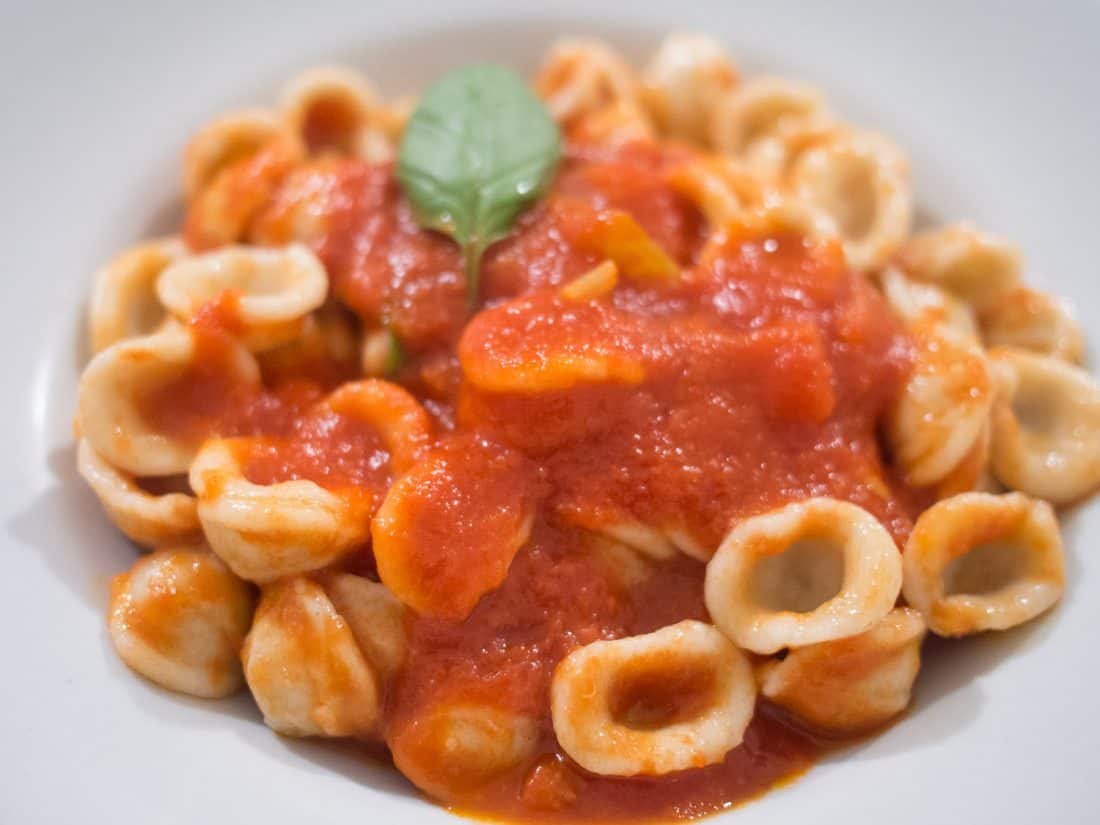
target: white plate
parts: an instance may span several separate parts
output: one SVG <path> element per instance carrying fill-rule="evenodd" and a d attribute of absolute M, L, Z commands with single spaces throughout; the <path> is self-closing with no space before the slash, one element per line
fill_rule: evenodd
<path fill-rule="evenodd" d="M 282 740 L 263 727 L 247 698 L 224 703 L 193 702 L 158 690 L 127 672 L 110 650 L 102 620 L 109 576 L 129 566 L 133 553 L 108 524 L 74 473 L 70 426 L 83 338 L 81 311 L 95 265 L 137 238 L 168 228 L 177 215 L 178 152 L 188 134 L 220 109 L 270 99 L 278 84 L 311 62 L 350 60 L 364 67 L 388 93 L 413 90 L 451 64 L 491 58 L 529 69 L 547 41 L 558 33 L 604 33 L 637 57 L 668 27 L 705 30 L 723 37 L 745 69 L 786 73 L 819 84 L 848 118 L 894 135 L 913 161 L 922 213 L 927 219 L 968 219 L 1018 241 L 1028 254 L 1030 281 L 1073 298 L 1094 341 L 1100 338 L 1098 250 L 1100 7 L 1094 4 L 822 3 L 643 2 L 571 4 L 560 12 L 521 13 L 516 2 L 237 3 L 191 1 L 177 4 L 87 5 L 5 4 L 0 13 L 0 228 L 5 248 L 0 293 L 0 452 L 0 534 L 3 666 L 0 678 L 0 823 L 201 822 L 453 822 L 415 796 L 399 777 L 317 745 Z M 1069 583 L 1065 602 L 1052 616 L 1022 631 L 935 648 L 922 675 L 912 712 L 885 735 L 833 758 L 803 779 L 728 816 L 742 825 L 803 822 L 888 823 L 1096 823 L 1093 789 L 1100 716 L 1095 635 L 1100 625 L 1093 537 L 1100 533 L 1100 509 L 1095 505 L 1066 519 Z"/>

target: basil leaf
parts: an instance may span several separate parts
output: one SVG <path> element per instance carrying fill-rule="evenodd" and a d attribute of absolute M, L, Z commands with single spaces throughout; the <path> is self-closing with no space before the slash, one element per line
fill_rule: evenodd
<path fill-rule="evenodd" d="M 543 105 L 517 74 L 497 65 L 475 65 L 451 71 L 427 90 L 405 128 L 398 159 L 397 175 L 421 225 L 452 235 L 464 252 L 468 300 L 472 306 L 478 297 L 478 270 L 483 252 L 491 243 L 505 236 L 524 207 L 539 197 L 551 181 L 562 151 L 559 130 Z"/>

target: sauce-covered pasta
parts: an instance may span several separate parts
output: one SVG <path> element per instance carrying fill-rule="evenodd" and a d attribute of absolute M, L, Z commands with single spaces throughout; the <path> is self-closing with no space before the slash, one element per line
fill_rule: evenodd
<path fill-rule="evenodd" d="M 891 141 L 841 122 L 818 90 L 778 78 L 744 78 L 720 45 L 706 36 L 672 35 L 642 72 L 599 41 L 565 40 L 550 51 L 530 90 L 497 66 L 458 70 L 415 101 L 388 101 L 352 69 L 312 69 L 288 86 L 278 108 L 225 115 L 197 134 L 184 156 L 187 213 L 178 236 L 140 244 L 100 270 L 91 307 L 91 360 L 79 381 L 79 470 L 123 533 L 152 552 L 116 581 L 110 612 L 111 639 L 130 668 L 168 688 L 211 698 L 248 684 L 269 726 L 283 734 L 385 743 L 397 768 L 430 797 L 461 810 L 538 822 L 658 821 L 722 811 L 808 769 L 828 745 L 884 726 L 909 705 L 926 632 L 955 636 L 1016 626 L 1052 608 L 1064 589 L 1061 537 L 1052 506 L 1078 500 L 1100 486 L 1100 392 L 1084 368 L 1080 330 L 1060 300 L 1020 285 L 1024 265 L 1015 247 L 962 224 L 913 235 L 909 163 Z"/>

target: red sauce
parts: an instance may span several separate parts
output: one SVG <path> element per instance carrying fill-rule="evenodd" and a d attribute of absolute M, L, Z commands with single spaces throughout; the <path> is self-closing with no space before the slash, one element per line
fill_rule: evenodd
<path fill-rule="evenodd" d="M 569 822 L 632 820 L 654 821 L 705 815 L 762 792 L 772 784 L 809 767 L 819 753 L 819 745 L 796 730 L 782 725 L 766 707 L 759 710 L 742 743 L 719 765 L 659 778 L 607 778 L 586 773 L 562 755 L 556 744 L 548 713 L 550 681 L 555 663 L 577 646 L 651 631 L 686 618 L 707 620 L 701 592 L 702 564 L 684 557 L 662 564 L 642 584 L 627 588 L 617 583 L 606 563 L 587 549 L 574 532 L 543 524 L 537 526 L 530 543 L 516 558 L 503 585 L 482 599 L 464 623 L 421 619 L 412 624 L 411 655 L 389 703 L 389 739 L 400 747 L 403 730 L 439 702 L 462 700 L 484 702 L 540 720 L 540 756 L 535 762 L 486 784 L 455 794 L 460 810 L 510 816 L 518 820 Z"/>
<path fill-rule="evenodd" d="M 504 579 L 533 519 L 537 490 L 531 464 L 520 454 L 471 435 L 447 438 L 396 483 L 372 527 L 379 570 L 384 581 L 401 600 L 424 615 L 460 619 L 469 614 L 483 594 L 496 588 Z"/>
<path fill-rule="evenodd" d="M 288 140 L 275 140 L 245 157 L 233 160 L 217 171 L 214 176 L 196 196 L 189 209 L 182 231 L 183 237 L 191 248 L 200 251 L 218 247 L 236 240 L 268 202 L 296 161 L 298 153 Z"/>
<path fill-rule="evenodd" d="M 384 490 L 390 481 L 389 455 L 378 433 L 369 424 L 330 411 L 318 410 L 294 419 L 289 435 L 281 437 L 263 437 L 250 440 L 241 466 L 246 479 L 255 484 L 268 485 L 284 481 L 303 479 L 312 481 L 325 488 L 362 488 L 378 491 Z"/>
<path fill-rule="evenodd" d="M 176 379 L 148 393 L 141 401 L 141 413 L 151 427 L 174 437 L 197 443 L 212 437 L 243 437 L 239 456 L 245 478 L 255 484 L 266 485 L 305 478 L 329 489 L 351 491 L 361 488 L 380 494 L 390 482 L 389 455 L 379 434 L 371 426 L 352 417 L 337 413 L 318 402 L 348 374 L 347 366 L 316 355 L 300 362 L 301 374 L 288 374 L 287 364 L 280 361 L 272 372 L 276 380 L 269 385 L 248 380 L 240 363 L 243 353 L 233 337 L 242 330 L 237 311 L 237 296 L 227 291 L 202 307 L 187 328 L 195 349 L 191 365 Z"/>
<path fill-rule="evenodd" d="M 553 188 L 483 260 L 478 313 L 467 311 L 459 251 L 443 236 L 419 229 L 389 166 L 334 159 L 306 162 L 287 174 L 247 229 L 253 242 L 308 242 L 327 266 L 334 295 L 358 314 L 366 328 L 391 328 L 410 355 L 395 376 L 439 422 L 444 441 L 394 487 L 394 512 L 413 513 L 396 537 L 408 582 L 378 559 L 382 580 L 431 606 L 410 622 L 409 660 L 387 696 L 386 737 L 399 765 L 418 757 L 417 721 L 454 701 L 478 702 L 532 720 L 538 732 L 537 757 L 489 783 L 433 791 L 465 809 L 528 820 L 589 821 L 688 818 L 727 808 L 808 767 L 820 747 L 762 705 L 741 744 L 720 764 L 665 777 L 624 779 L 589 775 L 564 756 L 553 736 L 547 691 L 556 662 L 580 644 L 651 631 L 686 618 L 705 619 L 702 564 L 683 555 L 634 577 L 594 550 L 589 531 L 630 520 L 664 531 L 697 552 L 711 552 L 734 520 L 807 496 L 830 496 L 853 501 L 879 518 L 900 542 L 907 536 L 922 500 L 894 479 L 879 449 L 875 428 L 908 372 L 909 344 L 869 282 L 847 271 L 838 246 L 812 245 L 785 233 L 710 232 L 702 216 L 666 179 L 689 151 L 636 144 L 614 149 L 571 146 Z M 213 344 L 207 359 L 150 405 L 156 422 L 190 432 L 263 435 L 269 440 L 247 460 L 249 477 L 265 481 L 292 478 L 373 487 L 383 451 L 370 433 L 314 413 L 325 388 L 310 378 L 281 374 L 279 385 L 243 388 L 227 383 Z M 614 292 L 596 302 L 565 302 L 556 289 L 605 259 L 593 227 L 627 223 L 642 230 L 682 272 L 670 282 L 653 282 L 624 271 Z M 514 532 L 533 513 L 532 536 L 520 549 L 497 553 L 499 534 Z M 390 530 L 385 507 L 378 529 Z"/>
<path fill-rule="evenodd" d="M 328 269 L 334 294 L 363 318 L 368 327 L 389 326 L 407 347 L 417 351 L 456 338 L 466 318 L 465 290 L 461 258 L 454 244 L 440 235 L 420 230 L 389 166 L 371 166 L 355 161 L 318 161 L 291 174 L 266 211 L 259 216 L 253 233 L 256 240 L 284 242 L 297 228 L 300 206 L 306 201 L 314 212 L 324 214 L 324 228 L 308 239 Z"/>
<path fill-rule="evenodd" d="M 871 511 L 902 540 L 913 523 L 902 492 L 887 484 L 874 429 L 907 369 L 907 349 L 882 301 L 867 283 L 846 273 L 837 250 L 806 247 L 797 237 L 732 239 L 707 255 L 682 284 L 659 292 L 625 289 L 615 292 L 611 306 L 578 308 L 542 292 L 481 313 L 468 325 L 459 349 L 467 369 L 485 364 L 539 363 L 538 353 L 611 350 L 643 367 L 644 381 L 574 387 L 540 394 L 486 392 L 466 385 L 459 409 L 460 423 L 492 427 L 502 442 L 543 458 L 554 491 L 549 506 L 569 521 L 595 528 L 620 513 L 662 527 L 686 531 L 712 552 L 732 519 L 817 494 L 849 499 Z"/>
<path fill-rule="evenodd" d="M 743 742 L 719 764 L 656 778 L 617 779 L 588 775 L 557 754 L 546 754 L 531 769 L 485 789 L 480 799 L 457 809 L 461 811 L 502 813 L 517 820 L 554 823 L 631 821 L 653 823 L 694 819 L 726 810 L 808 770 L 819 754 L 819 747 L 783 723 L 769 707 L 761 705 L 745 733 Z"/>

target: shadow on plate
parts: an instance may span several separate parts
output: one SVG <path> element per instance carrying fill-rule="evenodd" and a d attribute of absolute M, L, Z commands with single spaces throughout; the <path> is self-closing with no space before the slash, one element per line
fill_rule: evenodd
<path fill-rule="evenodd" d="M 25 508 L 9 520 L 6 526 L 15 537 L 35 550 L 57 578 L 90 608 L 99 614 L 106 609 L 111 576 L 130 569 L 140 550 L 117 531 L 104 514 L 95 496 L 79 476 L 76 467 L 75 443 L 52 449 L 47 459 L 52 483 Z"/>
<path fill-rule="evenodd" d="M 134 706 L 158 722 L 189 728 L 208 728 L 236 736 L 269 757 L 309 771 L 339 776 L 382 793 L 421 799 L 414 787 L 394 768 L 386 750 L 381 745 L 316 739 L 297 739 L 277 734 L 264 724 L 262 715 L 246 689 L 224 699 L 212 700 L 200 699 L 169 691 L 131 672 L 118 659 L 105 628 L 100 634 L 104 656 L 110 658 L 112 670 L 117 670 L 121 690 L 125 690 Z"/>

